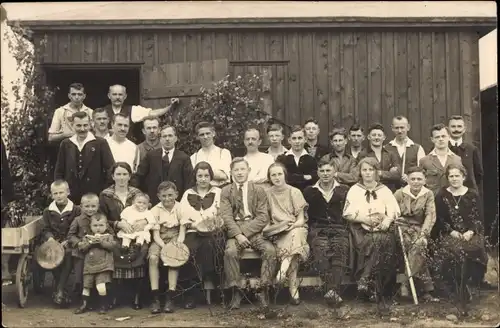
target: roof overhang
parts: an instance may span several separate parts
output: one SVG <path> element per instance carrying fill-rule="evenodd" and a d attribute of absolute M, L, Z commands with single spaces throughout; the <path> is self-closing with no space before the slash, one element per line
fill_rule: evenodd
<path fill-rule="evenodd" d="M 272 18 L 267 17 L 263 18 L 212 18 L 182 19 L 128 20 L 37 20 L 9 21 L 9 25 L 18 24 L 35 32 L 60 31 L 101 31 L 106 30 L 110 31 L 137 30 L 196 30 L 205 29 L 209 30 L 220 29 L 330 29 L 334 28 L 343 29 L 455 29 L 476 31 L 482 37 L 496 28 L 497 24 L 497 17 L 294 17 L 278 17 Z"/>

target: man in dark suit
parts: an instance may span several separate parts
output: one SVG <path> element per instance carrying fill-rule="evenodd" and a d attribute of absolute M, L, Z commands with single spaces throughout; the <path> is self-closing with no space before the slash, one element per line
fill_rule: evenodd
<path fill-rule="evenodd" d="M 185 191 L 190 187 L 193 167 L 189 156 L 182 151 L 175 149 L 175 145 L 178 139 L 176 130 L 173 126 L 167 125 L 160 130 L 160 140 L 162 148 L 149 151 L 139 165 L 137 171 L 132 180 L 133 185 L 149 195 L 152 205 L 156 205 L 159 201 L 157 194 L 157 189 L 160 183 L 164 181 L 171 181 L 176 185 L 178 192 L 178 199 L 180 199 Z"/>
<path fill-rule="evenodd" d="M 80 204 L 81 196 L 87 193 L 93 193 L 98 194 L 111 184 L 111 170 L 114 164 L 114 159 L 108 144 L 105 139 L 94 136 L 90 131 L 90 118 L 87 112 L 77 112 L 72 115 L 73 128 L 76 134 L 71 137 L 64 139 L 61 143 L 55 168 L 54 180 L 64 180 L 68 182 L 70 190 L 70 199 L 76 204 Z"/>
<path fill-rule="evenodd" d="M 261 288 L 257 294 L 263 308 L 268 307 L 267 294 L 268 286 L 272 285 L 272 278 L 275 272 L 277 262 L 275 246 L 269 241 L 264 239 L 262 231 L 269 222 L 268 202 L 265 190 L 260 186 L 248 181 L 250 169 L 248 162 L 244 158 L 238 157 L 231 162 L 231 173 L 234 183 L 226 186 L 221 190 L 220 211 L 220 216 L 223 220 L 228 239 L 226 243 L 224 258 L 225 287 L 231 289 L 233 294 L 229 309 L 239 309 L 241 300 L 241 295 L 238 287 L 241 279 L 240 266 L 241 251 L 250 247 L 261 253 L 262 258 L 260 282 Z"/>
<path fill-rule="evenodd" d="M 318 121 L 312 118 L 309 119 L 304 122 L 304 129 L 306 136 L 306 142 L 304 148 L 308 153 L 318 161 L 325 155 L 329 153 L 329 147 L 319 144 L 318 138 L 319 136 L 320 130 Z"/>

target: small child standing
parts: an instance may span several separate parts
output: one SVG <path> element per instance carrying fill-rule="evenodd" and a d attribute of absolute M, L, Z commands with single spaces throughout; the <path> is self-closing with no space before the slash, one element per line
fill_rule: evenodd
<path fill-rule="evenodd" d="M 122 230 L 118 231 L 117 237 L 122 239 L 122 246 L 128 249 L 133 239 L 138 245 L 142 246 L 145 242 L 150 243 L 151 239 L 151 230 L 155 224 L 155 220 L 152 214 L 148 209 L 150 202 L 149 196 L 143 193 L 138 193 L 133 200 L 133 204 L 125 208 L 120 215 L 122 220 L 128 223 L 134 231 L 133 233 L 127 233 Z"/>
<path fill-rule="evenodd" d="M 88 299 L 90 295 L 90 290 L 95 286 L 100 297 L 100 307 L 99 314 L 103 314 L 107 312 L 109 304 L 106 287 L 106 283 L 110 283 L 112 279 L 112 274 L 114 270 L 114 257 L 113 250 L 117 244 L 113 236 L 106 232 L 108 225 L 107 219 L 103 214 L 97 213 L 91 217 L 90 227 L 91 233 L 85 235 L 77 245 L 78 249 L 85 254 L 83 272 L 83 286 L 82 297 L 83 301 L 81 307 L 76 310 L 75 314 L 85 313 L 88 309 Z"/>
<path fill-rule="evenodd" d="M 153 229 L 153 238 L 154 242 L 150 246 L 148 255 L 150 283 L 152 292 L 153 300 L 151 307 L 151 313 L 155 314 L 160 313 L 159 288 L 159 262 L 161 250 L 165 247 L 166 243 L 175 240 L 182 243 L 184 241 L 186 230 L 185 225 L 180 225 L 181 214 L 180 211 L 180 205 L 176 200 L 178 196 L 177 188 L 175 184 L 169 181 L 164 181 L 158 187 L 158 197 L 161 202 L 154 206 L 151 210 L 156 221 L 156 224 Z M 168 267 L 168 282 L 169 288 L 166 295 L 166 301 L 163 310 L 166 314 L 174 312 L 172 297 L 176 289 L 178 276 L 178 268 L 174 268 Z"/>
<path fill-rule="evenodd" d="M 80 215 L 80 208 L 73 203 L 69 198 L 69 186 L 67 182 L 63 180 L 56 180 L 50 185 L 50 190 L 53 201 L 43 212 L 43 217 L 44 227 L 42 233 L 42 240 L 45 242 L 50 240 L 54 240 L 62 244 L 65 249 L 65 255 L 63 261 L 60 266 L 51 271 L 56 282 L 56 289 L 53 295 L 53 299 L 54 303 L 60 306 L 66 305 L 69 300 L 65 292 L 65 290 L 72 267 L 72 262 L 71 249 L 68 244 L 67 235 L 71 225 L 75 218 Z"/>

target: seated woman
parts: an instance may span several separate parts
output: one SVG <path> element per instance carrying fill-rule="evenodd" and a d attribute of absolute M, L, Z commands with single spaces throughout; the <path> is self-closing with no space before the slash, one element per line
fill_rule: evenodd
<path fill-rule="evenodd" d="M 402 233 L 406 251 L 412 276 L 416 278 L 416 282 L 423 291 L 422 299 L 427 302 L 432 301 L 439 301 L 431 296 L 434 289 L 433 282 L 427 264 L 427 246 L 429 237 L 436 220 L 436 212 L 433 192 L 425 187 L 425 177 L 423 168 L 419 167 L 410 167 L 407 172 L 408 180 L 408 185 L 396 191 L 394 195 L 399 205 L 401 212 L 401 218 L 397 220 Z M 408 281 L 404 281 L 401 286 L 401 296 L 406 298 L 409 294 Z"/>
<path fill-rule="evenodd" d="M 394 273 L 394 258 L 396 247 L 395 235 L 391 226 L 395 219 L 400 216 L 399 206 L 391 191 L 384 185 L 379 182 L 378 172 L 380 168 L 377 160 L 371 157 L 366 157 L 359 162 L 360 182 L 351 187 L 347 195 L 343 215 L 346 220 L 352 223 L 351 228 L 354 246 L 357 254 L 356 272 L 355 277 L 358 283 L 358 292 L 376 292 L 371 295 L 377 297 L 385 288 L 389 279 Z"/>
<path fill-rule="evenodd" d="M 281 266 L 276 279 L 279 284 L 289 277 L 289 288 L 292 305 L 298 305 L 300 301 L 298 289 L 299 285 L 297 278 L 299 263 L 306 261 L 309 255 L 309 246 L 307 242 L 307 234 L 308 232 L 305 215 L 307 204 L 300 190 L 287 184 L 286 179 L 286 170 L 283 164 L 279 163 L 273 163 L 268 170 L 268 179 L 272 185 L 267 191 L 270 213 L 270 224 L 263 231 L 264 237 L 268 237 L 277 246 L 277 254 L 281 261 Z M 284 231 L 280 228 L 277 230 L 272 226 L 284 226 Z"/>
<path fill-rule="evenodd" d="M 105 214 L 111 226 L 116 232 L 122 231 L 128 234 L 135 232 L 133 227 L 123 219 L 122 221 L 120 215 L 125 207 L 131 206 L 136 195 L 142 193 L 140 190 L 129 185 L 132 172 L 130 165 L 124 162 L 116 162 L 112 169 L 112 177 L 114 184 L 101 192 L 100 197 L 100 211 Z M 128 286 L 132 285 L 134 290 L 134 299 L 132 303 L 132 308 L 137 310 L 141 308 L 140 299 L 140 293 L 142 282 L 145 276 L 145 264 L 148 248 L 147 242 L 140 246 L 135 246 L 135 242 L 132 242 L 129 250 L 123 250 L 121 240 L 116 252 L 114 261 L 115 269 L 113 273 L 114 282 L 124 285 L 126 280 Z M 112 306 L 121 295 L 117 295 L 119 289 L 114 288 L 111 291 L 113 299 Z"/>
<path fill-rule="evenodd" d="M 487 256 L 484 244 L 483 224 L 479 209 L 480 202 L 478 193 L 474 190 L 464 186 L 466 171 L 462 165 L 449 164 L 444 171 L 450 186 L 441 188 L 438 192 L 435 199 L 437 220 L 436 229 L 439 236 L 437 249 L 434 254 L 434 258 L 439 264 L 445 283 L 447 287 L 458 286 L 458 291 L 454 288 L 450 290 L 450 294 L 458 295 L 462 301 L 468 302 L 470 298 L 469 285 L 472 280 L 481 281 L 482 273 L 487 263 Z"/>
<path fill-rule="evenodd" d="M 211 186 L 211 182 L 214 177 L 214 173 L 210 164 L 202 161 L 195 165 L 193 172 L 194 187 L 187 190 L 184 194 L 180 202 L 181 208 L 181 219 L 180 223 L 186 227 L 186 234 L 184 242 L 188 247 L 190 251 L 190 260 L 181 268 L 180 273 L 184 280 L 190 281 L 189 287 L 196 285 L 198 281 L 213 285 L 217 278 L 217 269 L 222 269 L 221 267 L 217 268 L 217 264 L 221 265 L 224 247 L 224 235 L 221 229 L 223 224 L 222 220 L 218 216 L 218 209 L 220 202 L 220 188 Z M 188 309 L 195 307 L 195 300 L 192 287 L 187 294 L 187 300 L 184 307 Z M 197 229 L 201 222 L 209 231 L 200 228 L 201 232 Z"/>

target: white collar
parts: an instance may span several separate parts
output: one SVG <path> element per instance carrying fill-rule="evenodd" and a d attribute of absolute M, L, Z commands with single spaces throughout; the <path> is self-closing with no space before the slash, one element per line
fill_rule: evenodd
<path fill-rule="evenodd" d="M 174 150 L 175 152 L 175 147 L 167 151 L 167 150 L 162 147 L 162 151 L 163 157 L 168 151 L 169 156 L 173 156 Z"/>
<path fill-rule="evenodd" d="M 242 189 L 245 190 L 248 188 L 248 183 L 249 181 L 248 180 L 246 181 L 242 184 Z M 237 183 L 236 181 L 234 182 L 237 188 L 239 188 L 240 183 Z"/>
<path fill-rule="evenodd" d="M 281 145 L 281 146 L 278 153 L 285 153 L 289 151 L 290 150 L 285 147 L 286 146 Z M 272 148 L 270 146 L 267 150 L 267 151 L 269 154 Z"/>
<path fill-rule="evenodd" d="M 326 191 L 320 186 L 320 182 L 319 180 L 311 187 L 314 188 L 315 188 L 321 191 Z M 333 180 L 334 182 L 333 181 L 333 186 L 332 190 L 334 190 L 337 186 L 341 185 L 335 180 Z"/>
<path fill-rule="evenodd" d="M 435 150 L 435 148 L 433 148 L 431 152 L 428 154 L 434 156 L 438 156 Z M 455 155 L 448 147 L 447 152 L 447 154 L 445 155 L 450 156 Z"/>
<path fill-rule="evenodd" d="M 121 142 L 117 141 L 113 138 L 114 137 L 108 134 L 108 137 L 107 135 L 106 139 L 111 141 L 118 145 L 123 145 L 129 142 L 133 142 L 131 141 L 127 138 L 126 138 Z"/>
<path fill-rule="evenodd" d="M 292 156 L 296 157 L 295 154 L 294 154 L 292 149 L 290 149 L 284 154 L 287 155 L 294 155 Z M 303 149 L 300 155 L 299 157 L 298 155 L 299 158 L 305 155 L 309 155 L 309 153 L 304 149 Z"/>
<path fill-rule="evenodd" d="M 408 195 L 414 199 L 416 199 L 426 194 L 430 190 L 424 186 L 423 185 L 417 196 L 415 196 L 412 192 L 411 194 L 411 189 L 409 185 L 405 185 L 407 186 L 403 187 L 402 192 Z"/>
<path fill-rule="evenodd" d="M 169 210 L 163 206 L 162 202 L 160 202 L 155 206 L 157 206 L 162 209 L 170 213 L 173 213 L 176 209 L 179 203 L 176 200 L 174 204 L 174 205 L 171 210 Z"/>
<path fill-rule="evenodd" d="M 202 146 L 199 150 L 199 152 L 203 152 L 208 153 L 215 151 L 219 149 L 219 147 L 214 144 L 212 144 L 208 150 L 205 150 Z"/>
<path fill-rule="evenodd" d="M 68 201 L 68 202 L 62 211 L 60 211 L 55 201 L 51 202 L 51 203 L 48 208 L 51 211 L 57 212 L 60 215 L 66 212 L 70 212 L 73 210 L 74 204 L 69 198 Z"/>
<path fill-rule="evenodd" d="M 96 140 L 95 136 L 90 132 L 88 132 L 87 136 L 84 140 L 80 148 L 80 145 L 77 140 L 77 136 L 76 134 L 69 138 L 69 140 L 77 146 L 79 150 L 83 149 L 83 148 L 86 144 L 87 143 L 91 141 Z"/>
<path fill-rule="evenodd" d="M 71 103 L 70 102 L 61 107 L 65 110 L 75 110 L 75 109 L 71 107 Z M 89 112 L 90 108 L 88 107 L 84 104 L 82 104 L 82 106 L 80 110 L 78 110 L 79 112 L 86 111 L 84 112 Z"/>
<path fill-rule="evenodd" d="M 411 139 L 407 137 L 405 143 L 403 144 L 407 147 L 410 147 L 415 144 L 414 143 Z M 397 143 L 396 138 L 395 138 L 389 142 L 389 144 L 396 147 L 400 147 L 401 145 Z"/>
<path fill-rule="evenodd" d="M 462 137 L 457 140 L 451 140 L 451 144 L 455 146 L 460 146 L 463 142 L 463 137 Z"/>

